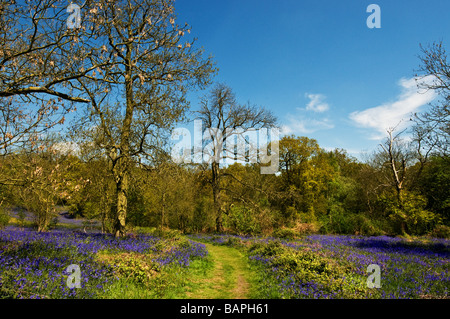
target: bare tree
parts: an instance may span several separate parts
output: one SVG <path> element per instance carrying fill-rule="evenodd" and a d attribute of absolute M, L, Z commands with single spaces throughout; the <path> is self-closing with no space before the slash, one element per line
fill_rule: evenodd
<path fill-rule="evenodd" d="M 387 168 L 388 172 L 386 176 L 386 184 L 395 188 L 399 212 L 403 212 L 404 200 L 404 191 L 407 178 L 407 171 L 414 161 L 414 154 L 407 142 L 402 141 L 400 137 L 403 131 L 394 135 L 395 128 L 391 128 L 387 130 L 388 136 L 383 144 L 379 144 L 383 152 L 379 155 L 383 166 Z M 405 217 L 401 223 L 401 229 L 402 233 L 405 233 L 406 229 Z"/>
<path fill-rule="evenodd" d="M 81 70 L 77 67 L 80 61 L 88 57 L 93 53 L 78 44 L 78 37 L 81 30 L 67 28 L 67 2 L 59 0 L 38 0 L 40 1 L 6 2 L 0 2 L 0 23 L 1 27 L 0 38 L 0 97 L 6 97 L 20 95 L 36 96 L 41 93 L 75 102 L 89 102 L 89 100 L 71 94 L 70 82 L 85 75 L 89 70 Z"/>
<path fill-rule="evenodd" d="M 416 76 L 418 79 L 418 89 L 433 90 L 439 94 L 440 98 L 437 102 L 431 104 L 429 110 L 421 114 L 416 114 L 415 118 L 416 124 L 415 131 L 417 140 L 421 143 L 421 147 L 425 147 L 444 156 L 449 156 L 450 134 L 450 64 L 443 43 L 434 43 L 426 47 L 421 46 L 422 54 L 420 57 L 421 65 Z"/>
<path fill-rule="evenodd" d="M 256 148 L 250 145 L 249 149 L 235 147 L 240 142 L 235 140 L 235 143 L 229 143 L 234 138 L 241 139 L 241 146 L 245 139 L 245 135 L 260 128 L 270 128 L 275 126 L 276 122 L 276 118 L 268 111 L 264 109 L 249 105 L 241 105 L 237 103 L 235 96 L 231 89 L 227 86 L 223 84 L 217 84 L 212 89 L 209 97 L 205 96 L 201 102 L 200 110 L 196 111 L 197 119 L 202 120 L 202 134 L 207 145 L 202 149 L 203 155 L 209 155 L 207 160 L 211 167 L 211 176 L 210 183 L 212 188 L 214 203 L 214 209 L 216 216 L 216 231 L 223 232 L 222 216 L 223 210 L 221 200 L 221 180 L 223 175 L 220 168 L 220 165 L 223 159 L 240 160 L 245 160 L 251 158 L 256 159 Z"/>
<path fill-rule="evenodd" d="M 397 193 L 397 197 L 401 205 L 402 202 L 402 192 L 404 188 L 404 182 L 405 184 L 407 170 L 411 157 L 411 153 L 407 151 L 407 149 L 402 147 L 402 144 L 399 138 L 400 134 L 393 135 L 395 129 L 387 129 L 388 137 L 384 143 L 380 145 L 383 150 L 386 159 L 385 164 L 389 169 L 391 173 L 391 183 L 395 188 Z"/>
<path fill-rule="evenodd" d="M 30 136 L 40 134 L 64 122 L 68 112 L 75 111 L 77 103 L 85 104 L 91 102 L 76 85 L 77 81 L 96 69 L 106 68 L 110 61 L 97 61 L 92 57 L 101 50 L 95 46 L 90 46 L 80 42 L 80 36 L 95 38 L 95 30 L 88 30 L 83 26 L 79 28 L 69 28 L 67 22 L 69 15 L 67 11 L 68 2 L 61 0 L 40 0 L 36 1 L 0 1 L 0 146 L 1 154 L 6 154 L 13 146 L 29 141 Z"/>

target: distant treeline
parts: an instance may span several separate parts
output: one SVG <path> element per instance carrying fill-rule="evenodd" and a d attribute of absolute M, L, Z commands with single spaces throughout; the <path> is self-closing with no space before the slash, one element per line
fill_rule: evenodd
<path fill-rule="evenodd" d="M 444 156 L 432 156 L 425 162 L 414 158 L 410 149 L 397 138 L 386 139 L 386 148 L 382 147 L 364 162 L 352 158 L 344 150 L 324 151 L 313 138 L 286 136 L 279 141 L 280 173 L 275 175 L 264 175 L 260 173 L 260 164 L 235 164 L 220 168 L 221 173 L 219 198 L 220 210 L 224 231 L 241 234 L 259 234 L 289 236 L 315 232 L 328 234 L 393 235 L 398 234 L 448 236 L 450 218 L 450 159 Z M 47 229 L 55 213 L 55 205 L 66 205 L 73 216 L 101 220 L 105 232 L 114 232 L 116 205 L 116 185 L 107 159 L 98 159 L 87 161 L 72 155 L 63 155 L 59 152 L 47 151 L 9 155 L 0 158 L 1 176 L 10 176 L 9 183 L 2 182 L 0 190 L 4 204 L 20 206 L 34 213 L 39 230 Z M 212 232 L 217 230 L 217 218 L 211 184 L 212 172 L 208 165 L 179 165 L 167 160 L 150 167 L 135 165 L 131 171 L 130 188 L 127 195 L 128 205 L 127 227 L 130 231 L 137 226 L 170 228 L 188 232 Z M 400 190 L 392 166 L 393 164 L 402 183 Z M 388 145 L 392 146 L 390 155 Z"/>

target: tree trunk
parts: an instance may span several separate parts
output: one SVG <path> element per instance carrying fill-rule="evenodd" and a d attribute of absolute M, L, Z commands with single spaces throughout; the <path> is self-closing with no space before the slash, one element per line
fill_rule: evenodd
<path fill-rule="evenodd" d="M 403 189 L 401 186 L 397 186 L 397 196 L 399 209 L 404 213 L 404 206 L 403 193 Z M 407 232 L 407 227 L 405 218 L 402 218 L 401 222 L 400 220 L 400 228 L 402 235 L 405 235 Z"/>
<path fill-rule="evenodd" d="M 403 216 L 404 214 L 403 186 L 406 178 L 407 164 L 406 157 L 402 155 L 400 159 L 401 160 L 400 169 L 398 169 L 396 162 L 396 158 L 394 153 L 394 143 L 395 137 L 392 136 L 392 132 L 390 129 L 388 132 L 389 135 L 388 146 L 387 150 L 382 144 L 382 146 L 389 158 L 392 177 L 395 187 L 397 193 L 398 207 Z M 406 234 L 407 228 L 406 221 L 406 217 L 401 217 L 400 225 L 402 234 Z"/>
<path fill-rule="evenodd" d="M 113 215 L 115 219 L 113 223 L 113 231 L 116 237 L 124 237 L 126 233 L 125 231 L 127 211 L 127 197 L 129 186 L 129 161 L 128 157 L 123 155 L 122 151 L 120 155 L 115 151 L 111 151 L 110 154 L 113 163 L 112 166 L 112 170 L 114 178 L 116 188 L 115 193 L 115 201 L 116 205 L 113 209 L 114 214 Z"/>
<path fill-rule="evenodd" d="M 129 186 L 128 182 L 129 178 L 130 150 L 130 138 L 134 107 L 135 109 L 133 94 L 133 86 L 131 60 L 131 47 L 127 47 L 125 70 L 125 85 L 126 107 L 125 116 L 123 120 L 121 132 L 120 151 L 119 157 L 116 163 L 117 167 L 115 176 L 116 180 L 117 194 L 117 212 L 115 230 L 116 237 L 123 237 L 125 234 L 125 230 L 127 210 L 127 195 Z"/>
<path fill-rule="evenodd" d="M 115 232 L 115 237 L 122 237 L 126 235 L 125 230 L 127 211 L 127 204 L 128 182 L 128 172 L 126 168 L 122 168 L 116 177 L 117 205 L 116 217 Z"/>
<path fill-rule="evenodd" d="M 216 231 L 220 233 L 223 232 L 222 213 L 221 209 L 220 194 L 220 180 L 219 163 L 213 161 L 212 166 L 212 187 L 213 193 L 214 207 L 214 211 L 216 215 Z"/>
<path fill-rule="evenodd" d="M 161 237 L 163 233 L 164 220 L 165 216 L 166 199 L 166 194 L 164 191 L 162 199 L 162 203 L 161 220 Z"/>

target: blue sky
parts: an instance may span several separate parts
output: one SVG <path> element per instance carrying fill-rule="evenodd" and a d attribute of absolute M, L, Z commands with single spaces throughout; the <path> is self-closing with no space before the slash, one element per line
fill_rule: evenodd
<path fill-rule="evenodd" d="M 417 92 L 413 77 L 419 65 L 420 43 L 425 45 L 441 40 L 450 51 L 450 1 L 444 0 L 373 1 L 348 0 L 176 0 L 176 8 L 179 24 L 186 22 L 192 27 L 192 35 L 198 38 L 197 45 L 204 47 L 206 53 L 214 56 L 219 71 L 214 80 L 228 84 L 242 103 L 250 102 L 270 109 L 277 116 L 284 133 L 310 137 L 318 140 L 320 146 L 327 149 L 342 148 L 347 150 L 350 154 L 361 158 L 361 152 L 370 152 L 375 149 L 385 135 L 385 129 L 398 123 L 402 118 L 409 119 L 409 113 L 423 110 L 436 97 L 431 93 L 425 94 Z M 366 22 L 371 13 L 365 11 L 370 4 L 377 4 L 381 10 L 381 29 L 369 29 Z M 196 97 L 207 92 L 198 93 L 191 95 L 193 110 L 197 102 Z"/>

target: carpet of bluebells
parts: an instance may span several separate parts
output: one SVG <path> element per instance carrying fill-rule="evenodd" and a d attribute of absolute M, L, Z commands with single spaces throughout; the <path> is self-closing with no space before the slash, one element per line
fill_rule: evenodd
<path fill-rule="evenodd" d="M 450 240 L 426 238 L 411 240 L 385 236 L 371 237 L 349 236 L 314 235 L 295 240 L 283 240 L 272 238 L 260 238 L 225 235 L 221 236 L 199 236 L 198 239 L 220 245 L 228 245 L 245 249 L 250 259 L 260 272 L 260 298 L 295 298 L 332 299 L 349 298 L 365 299 L 369 298 L 384 299 L 434 299 L 449 298 L 450 280 Z M 381 287 L 368 287 L 367 283 L 373 273 L 368 271 L 368 266 L 372 264 L 379 265 Z"/>
<path fill-rule="evenodd" d="M 98 254 L 113 256 L 119 254 L 127 254 L 136 256 L 146 256 L 155 267 L 160 270 L 165 267 L 187 267 L 193 258 L 206 256 L 207 251 L 204 245 L 188 240 L 168 240 L 148 235 L 141 235 L 130 238 L 117 239 L 110 235 L 102 234 L 86 234 L 81 232 L 63 231 L 54 231 L 43 233 L 38 233 L 32 230 L 22 230 L 11 226 L 0 231 L 0 298 L 25 298 L 29 299 L 46 298 L 64 299 L 69 298 L 98 298 L 106 289 L 119 279 L 118 265 L 99 261 Z M 81 290 L 68 284 L 72 273 L 67 272 L 69 265 L 78 265 L 81 272 L 80 280 Z"/>

